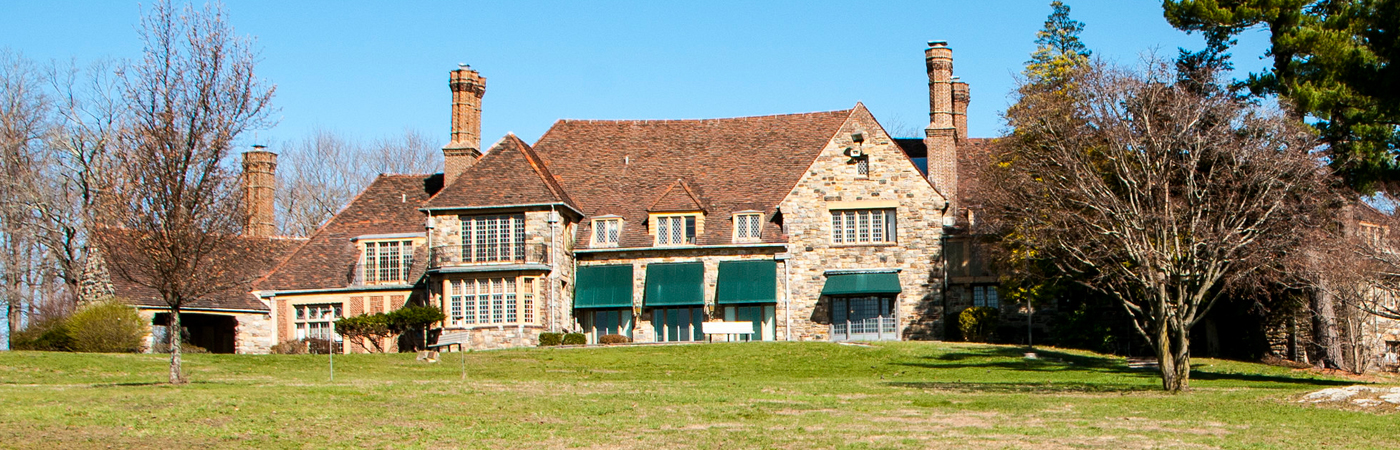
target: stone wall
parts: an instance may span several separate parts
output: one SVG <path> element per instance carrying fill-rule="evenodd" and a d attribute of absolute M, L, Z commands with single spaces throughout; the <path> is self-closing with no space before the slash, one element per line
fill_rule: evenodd
<path fill-rule="evenodd" d="M 235 314 L 236 323 L 235 334 L 235 352 L 239 354 L 265 354 L 270 353 L 272 347 L 275 343 L 274 322 L 270 314 Z"/>
<path fill-rule="evenodd" d="M 943 333 L 941 245 L 944 199 L 920 173 L 910 160 L 863 107 L 859 106 L 781 204 L 789 245 L 795 333 L 800 340 L 828 340 L 830 315 L 828 300 L 820 295 L 826 279 L 825 271 L 835 269 L 898 269 L 902 290 L 896 301 L 903 339 L 939 339 Z M 896 201 L 897 232 L 896 243 L 872 245 L 833 245 L 830 206 L 832 202 L 882 202 Z M 869 176 L 862 177 L 843 149 L 859 146 L 869 158 Z M 864 143 L 854 143 L 851 134 L 857 132 L 863 133 Z"/>

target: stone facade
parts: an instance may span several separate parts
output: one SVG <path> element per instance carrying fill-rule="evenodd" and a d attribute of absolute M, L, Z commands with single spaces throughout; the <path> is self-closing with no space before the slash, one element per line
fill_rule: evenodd
<path fill-rule="evenodd" d="M 237 322 L 235 330 L 235 349 L 238 354 L 268 354 L 275 342 L 274 323 L 270 314 L 239 314 L 234 316 Z"/>
<path fill-rule="evenodd" d="M 793 298 L 795 337 L 800 340 L 829 340 L 829 300 L 821 295 L 827 269 L 898 269 L 902 291 L 895 302 L 904 339 L 936 339 L 942 337 L 941 258 L 942 223 L 945 201 L 864 107 L 858 107 L 780 206 L 789 240 L 791 289 Z M 895 207 L 897 220 L 896 242 L 888 244 L 844 245 L 833 244 L 831 212 L 834 206 L 849 207 L 864 204 L 882 208 Z M 869 176 L 861 176 L 843 149 L 858 145 L 869 158 Z M 862 133 L 864 143 L 853 143 L 853 133 Z"/>

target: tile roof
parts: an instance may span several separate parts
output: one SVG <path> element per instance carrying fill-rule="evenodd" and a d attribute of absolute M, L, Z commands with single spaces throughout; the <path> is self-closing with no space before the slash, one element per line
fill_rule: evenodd
<path fill-rule="evenodd" d="M 219 255 L 217 272 L 232 273 L 238 281 L 228 288 L 185 303 L 184 308 L 199 309 L 268 310 L 267 306 L 250 294 L 254 280 L 266 273 L 293 250 L 306 241 L 295 238 L 276 238 L 239 236 L 228 243 L 232 248 Z M 116 257 L 107 259 L 114 269 L 110 279 L 115 295 L 133 305 L 163 307 L 167 306 L 158 291 L 121 275 L 120 265 L 130 263 L 135 258 Z M 124 271 L 133 276 L 137 276 L 135 271 Z"/>
<path fill-rule="evenodd" d="M 360 193 L 341 211 L 311 236 L 309 240 L 283 261 L 269 274 L 254 284 L 254 289 L 279 291 L 346 288 L 351 285 L 359 255 L 353 239 L 360 236 L 383 234 L 423 233 L 426 220 L 424 214 L 418 210 L 430 196 L 441 189 L 442 174 L 429 175 L 381 175 Z M 420 248 L 414 258 L 414 266 L 408 279 L 415 280 L 421 277 L 426 265 L 426 251 Z"/>
<path fill-rule="evenodd" d="M 531 147 L 513 134 L 507 134 L 473 165 L 465 171 L 450 185 L 446 187 L 423 206 L 430 208 L 446 208 L 555 203 L 565 203 L 577 209 L 575 204 Z"/>
<path fill-rule="evenodd" d="M 696 242 L 701 245 L 731 244 L 733 211 L 759 210 L 771 215 L 855 109 L 828 112 L 701 120 L 560 120 L 532 148 L 588 217 L 615 213 L 626 220 L 619 247 L 652 247 L 652 238 L 643 231 L 648 207 L 675 207 L 664 202 L 680 179 L 707 212 L 706 226 Z M 784 242 L 778 226 L 765 226 L 762 242 Z M 591 223 L 585 220 L 579 234 L 587 237 Z"/>
<path fill-rule="evenodd" d="M 958 191 L 962 205 L 966 208 L 980 208 L 984 200 L 980 190 L 979 179 L 980 171 L 990 163 L 991 154 L 995 142 L 994 138 L 970 138 L 958 146 Z"/>

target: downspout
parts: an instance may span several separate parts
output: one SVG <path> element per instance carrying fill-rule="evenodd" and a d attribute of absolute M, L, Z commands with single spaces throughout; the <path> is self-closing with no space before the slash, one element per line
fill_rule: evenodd
<path fill-rule="evenodd" d="M 549 278 L 550 282 L 549 314 L 547 320 L 549 320 L 549 330 L 553 332 L 557 331 L 557 321 L 556 312 L 558 281 L 558 271 L 556 267 L 558 250 L 556 237 L 558 220 L 557 212 L 553 204 L 551 204 L 549 222 L 551 234 L 550 235 L 550 265 L 551 269 Z"/>
<path fill-rule="evenodd" d="M 948 307 L 949 271 L 948 266 L 949 260 L 946 253 L 948 232 L 947 214 L 951 204 L 946 199 L 941 212 L 943 224 L 943 226 L 940 230 L 940 257 L 943 262 L 941 295 L 942 299 L 942 309 L 940 316 L 943 326 L 941 331 L 946 331 L 949 325 L 947 315 L 948 311 Z M 943 337 L 946 342 L 947 338 L 945 333 Z"/>

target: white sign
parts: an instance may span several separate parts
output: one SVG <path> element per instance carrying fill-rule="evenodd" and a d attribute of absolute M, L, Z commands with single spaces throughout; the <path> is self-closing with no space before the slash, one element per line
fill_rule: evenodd
<path fill-rule="evenodd" d="M 735 322 L 702 322 L 702 330 L 704 334 L 753 334 L 753 323 L 750 321 L 739 321 Z"/>

